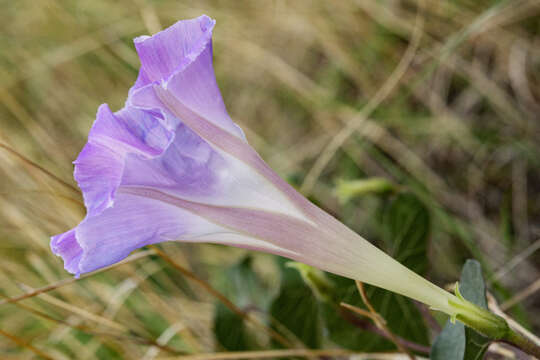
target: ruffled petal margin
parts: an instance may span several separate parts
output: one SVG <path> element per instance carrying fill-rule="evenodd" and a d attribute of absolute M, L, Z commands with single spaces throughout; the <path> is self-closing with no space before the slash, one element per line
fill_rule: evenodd
<path fill-rule="evenodd" d="M 83 193 L 87 214 L 83 222 L 74 229 L 51 238 L 51 250 L 63 258 L 66 270 L 77 275 L 108 265 L 120 260 L 136 248 L 161 239 L 162 234 L 154 231 L 154 238 L 150 239 L 148 233 L 141 230 L 140 226 L 152 227 L 162 223 L 160 219 L 151 218 L 150 214 L 138 217 L 133 211 L 152 212 L 141 199 L 138 206 L 133 202 L 123 203 L 122 197 L 116 195 L 121 184 L 127 159 L 131 157 L 137 157 L 149 160 L 163 154 L 174 139 L 174 133 L 165 126 L 157 114 L 134 108 L 125 108 L 113 114 L 105 103 L 99 107 L 96 119 L 88 137 L 88 141 L 75 162 L 74 175 Z M 107 228 L 101 228 L 104 224 L 97 224 L 98 230 L 110 235 L 95 234 L 96 237 L 85 235 L 89 226 L 105 218 L 110 219 L 111 223 L 106 224 Z M 136 231 L 127 236 L 122 230 L 122 225 L 127 223 Z M 111 236 L 122 240 L 105 243 L 102 239 L 110 239 Z M 134 224 L 127 216 L 137 220 Z M 143 218 L 149 222 L 139 222 Z M 96 245 L 101 250 L 96 252 Z M 123 210 L 124 216 L 119 212 Z"/>
<path fill-rule="evenodd" d="M 191 106 L 214 119 L 223 128 L 243 138 L 243 133 L 232 121 L 227 113 L 216 82 L 212 64 L 212 50 L 211 37 L 215 21 L 204 15 L 197 18 L 178 22 L 169 28 L 151 37 L 145 36 L 136 38 L 134 42 L 141 61 L 141 69 L 137 81 L 130 91 L 125 107 L 114 114 L 106 104 L 100 106 L 86 144 L 74 163 L 74 176 L 82 191 L 87 212 L 85 219 L 74 229 L 51 238 L 51 250 L 63 258 L 66 270 L 77 275 L 109 265 L 122 259 L 135 249 L 154 242 L 177 239 L 187 236 L 206 236 L 209 231 L 225 232 L 200 217 L 169 205 L 157 203 L 143 198 L 117 194 L 126 175 L 126 167 L 157 158 L 163 168 L 182 160 L 188 169 L 203 168 L 209 147 L 185 144 L 189 149 L 183 148 L 184 160 L 162 157 L 173 142 L 177 131 L 182 125 L 179 119 L 165 119 L 162 112 L 134 106 L 130 103 L 131 94 L 157 84 L 164 85 L 176 76 L 174 83 L 183 99 Z M 195 179 L 193 171 L 182 180 L 185 188 L 195 181 L 208 179 Z M 182 169 L 170 169 L 169 177 L 173 176 Z M 186 128 L 181 133 L 185 138 Z M 180 75 L 186 70 L 186 76 Z"/>
<path fill-rule="evenodd" d="M 151 37 L 139 37 L 134 41 L 141 60 L 141 68 L 138 79 L 130 91 L 124 108 L 114 114 L 105 103 L 100 106 L 86 144 L 75 162 L 74 176 L 82 191 L 88 215 L 76 228 L 51 238 L 51 250 L 63 258 L 66 270 L 77 275 L 110 265 L 123 259 L 132 251 L 145 245 L 168 240 L 202 241 L 235 244 L 286 255 L 287 251 L 275 244 L 266 243 L 260 239 L 248 239 L 247 235 L 211 221 L 197 213 L 154 200 L 122 193 L 122 189 L 137 186 L 155 188 L 185 199 L 222 206 L 243 206 L 250 208 L 261 206 L 273 211 L 297 215 L 297 211 L 280 192 L 245 163 L 226 153 L 218 152 L 180 119 L 174 115 L 155 97 L 154 86 L 167 89 L 184 105 L 253 152 L 245 140 L 244 134 L 228 115 L 215 79 L 212 63 L 211 34 L 215 21 L 205 16 L 180 22 Z"/>
<path fill-rule="evenodd" d="M 113 114 L 107 105 L 103 104 L 99 107 L 94 125 L 90 131 L 87 143 L 75 161 L 74 177 L 82 191 L 88 215 L 93 217 L 113 205 L 115 193 L 122 179 L 126 155 L 132 153 L 147 158 L 158 156 L 164 152 L 174 137 L 174 133 L 166 128 L 155 114 L 134 108 L 125 108 Z"/>
<path fill-rule="evenodd" d="M 171 90 L 180 102 L 199 114 L 230 133 L 243 139 L 245 138 L 243 132 L 231 119 L 228 114 L 215 78 L 212 55 L 212 31 L 216 21 L 204 15 L 194 19 L 180 21 L 168 28 L 152 36 L 142 36 L 133 40 L 141 62 L 141 67 L 137 81 L 130 91 L 128 102 L 131 106 L 131 96 L 140 91 L 147 92 L 153 83 L 157 83 Z M 144 106 L 144 101 L 136 106 Z M 152 106 L 148 102 L 145 107 Z"/>

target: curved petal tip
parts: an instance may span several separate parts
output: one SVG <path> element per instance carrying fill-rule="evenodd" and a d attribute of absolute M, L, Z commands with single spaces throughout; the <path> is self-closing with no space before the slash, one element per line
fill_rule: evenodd
<path fill-rule="evenodd" d="M 69 272 L 79 277 L 80 271 L 79 265 L 83 254 L 83 250 L 79 244 L 75 236 L 75 229 L 70 230 L 70 231 L 57 235 L 51 237 L 50 247 L 53 253 L 58 256 L 62 257 L 64 264 L 64 268 Z"/>
<path fill-rule="evenodd" d="M 139 36 L 134 39 L 134 43 L 141 62 L 141 68 L 139 76 L 134 88 L 138 88 L 152 82 L 165 80 L 175 72 L 183 68 L 196 59 L 199 55 L 208 45 L 211 40 L 212 31 L 216 21 L 205 15 L 192 19 L 179 21 L 167 28 L 151 36 Z"/>

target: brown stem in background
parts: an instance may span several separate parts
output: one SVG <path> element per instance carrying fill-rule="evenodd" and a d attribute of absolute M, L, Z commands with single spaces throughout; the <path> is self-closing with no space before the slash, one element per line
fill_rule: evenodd
<path fill-rule="evenodd" d="M 368 309 L 371 314 L 370 318 L 380 330 L 387 334 L 389 339 L 395 344 L 400 351 L 407 354 L 411 360 L 415 359 L 414 355 L 408 351 L 408 349 L 403 346 L 395 334 L 394 335 L 386 325 L 386 320 L 379 314 L 376 311 L 369 301 L 362 282 L 356 280 L 355 283 L 362 299 L 362 300 Z"/>
<path fill-rule="evenodd" d="M 527 330 L 504 312 L 501 308 L 492 294 L 488 292 L 487 295 L 488 307 L 492 312 L 501 317 L 507 322 L 510 328 L 509 335 L 507 338 L 501 340 L 501 342 L 509 344 L 518 348 L 530 354 L 533 354 L 540 359 L 540 338 Z"/>
<path fill-rule="evenodd" d="M 43 352 L 25 341 L 22 339 L 6 332 L 1 329 L 0 330 L 0 335 L 1 335 L 11 340 L 21 347 L 25 348 L 29 350 L 40 357 L 49 360 L 53 360 L 53 358 Z"/>
<path fill-rule="evenodd" d="M 522 334 L 510 329 L 510 330 L 505 338 L 498 341 L 505 343 L 515 346 L 528 354 L 532 355 L 540 360 L 540 346 L 536 345 L 533 341 L 526 337 Z"/>
<path fill-rule="evenodd" d="M 359 328 L 376 334 L 385 338 L 386 339 L 391 340 L 388 334 L 383 331 L 367 320 L 361 319 L 356 316 L 355 315 L 341 307 L 340 312 L 341 316 L 348 322 L 354 326 Z M 404 347 L 416 352 L 426 354 L 430 354 L 430 347 L 416 343 L 402 338 L 398 336 L 395 336 L 396 340 Z"/>
<path fill-rule="evenodd" d="M 415 306 L 421 314 L 428 327 L 438 333 L 442 330 L 442 328 L 434 317 L 429 310 L 428 306 L 422 303 L 413 300 L 413 302 Z"/>

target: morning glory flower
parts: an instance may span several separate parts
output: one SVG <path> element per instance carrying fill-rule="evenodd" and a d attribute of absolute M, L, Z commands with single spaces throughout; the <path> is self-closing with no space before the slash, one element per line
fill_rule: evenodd
<path fill-rule="evenodd" d="M 86 144 L 75 162 L 74 176 L 83 193 L 88 215 L 73 229 L 51 238 L 52 251 L 63 258 L 66 270 L 78 276 L 120 261 L 134 250 L 147 245 L 165 241 L 204 242 L 230 245 L 280 255 L 336 274 L 366 282 L 411 297 L 450 314 L 456 312 L 449 304 L 455 297 L 412 272 L 307 200 L 272 170 L 248 143 L 242 131 L 229 117 L 214 76 L 211 37 L 215 22 L 206 16 L 180 22 L 152 36 L 137 37 L 134 41 L 141 63 L 139 75 L 127 98 L 124 108 L 113 113 L 107 105 L 100 105 Z"/>
<path fill-rule="evenodd" d="M 274 172 L 248 143 L 242 131 L 229 117 L 215 79 L 212 63 L 212 31 L 216 22 L 205 15 L 191 20 L 180 21 L 156 35 L 139 37 L 134 40 L 141 64 L 138 78 L 130 90 L 124 107 L 114 113 L 106 104 L 100 106 L 86 144 L 75 162 L 74 176 L 82 191 L 87 212 L 86 217 L 75 228 L 51 238 L 51 251 L 63 258 L 65 269 L 77 276 L 118 262 L 140 247 L 165 241 L 204 242 L 229 245 L 280 255 L 343 276 L 365 282 L 410 297 L 448 314 L 493 339 L 504 339 L 534 353 L 525 338 L 510 329 L 505 320 L 465 300 L 456 288 L 457 297 L 445 291 L 403 266 L 328 214 L 311 203 Z"/>

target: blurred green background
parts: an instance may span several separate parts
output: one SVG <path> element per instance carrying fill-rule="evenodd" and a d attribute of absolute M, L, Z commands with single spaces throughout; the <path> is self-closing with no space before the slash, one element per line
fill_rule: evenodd
<path fill-rule="evenodd" d="M 299 1 L 43 0 L 1 1 L 0 6 L 0 359 L 50 358 L 55 359 L 150 359 L 189 353 L 273 348 L 265 326 L 236 317 L 207 286 L 217 289 L 244 312 L 273 328 L 292 343 L 315 348 L 346 348 L 358 351 L 392 350 L 392 346 L 364 336 L 367 329 L 353 328 L 360 335 L 347 343 L 335 338 L 327 322 L 305 334 L 287 323 L 287 303 L 292 298 L 317 300 L 310 292 L 293 295 L 285 290 L 294 271 L 269 256 L 220 246 L 171 243 L 159 245 L 169 259 L 150 249 L 139 251 L 125 263 L 74 282 L 49 249 L 49 236 L 70 229 L 84 217 L 84 208 L 72 177 L 72 162 L 84 144 L 99 104 L 106 102 L 114 109 L 120 109 L 140 67 L 131 39 L 142 34 L 153 34 L 176 21 L 205 14 L 217 19 L 214 35 L 214 62 L 219 84 L 231 117 L 244 129 L 251 144 L 276 171 L 322 207 L 369 240 L 383 247 L 388 234 L 387 214 L 399 197 L 357 180 L 382 179 L 420 203 L 420 213 L 420 248 L 408 249 L 421 255 L 422 266 L 416 269 L 443 287 L 457 280 L 464 260 L 473 257 L 481 262 L 488 286 L 502 309 L 537 334 L 540 327 L 540 1 L 404 0 Z M 429 346 L 429 339 L 406 329 L 407 316 L 387 314 L 384 306 L 378 311 L 393 318 L 396 333 Z M 299 300 L 306 315 L 293 310 L 297 325 L 324 316 L 324 308 L 314 313 Z M 193 271 L 199 282 L 187 277 L 168 260 Z M 436 324 L 425 329 L 431 339 L 438 332 Z M 233 341 L 222 334 L 235 334 L 243 329 Z M 48 290 L 39 295 L 32 289 Z"/>

